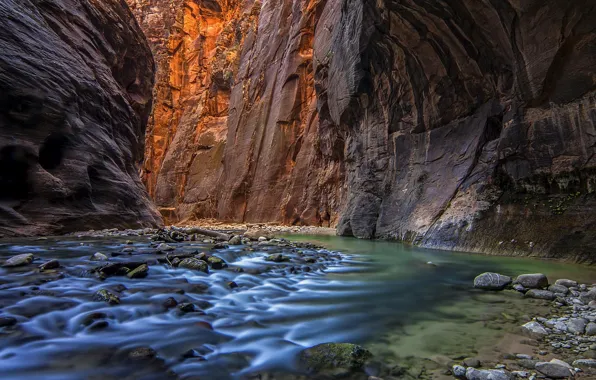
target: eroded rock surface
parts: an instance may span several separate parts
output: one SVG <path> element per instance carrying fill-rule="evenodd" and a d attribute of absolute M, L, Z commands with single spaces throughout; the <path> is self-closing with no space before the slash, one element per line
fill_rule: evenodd
<path fill-rule="evenodd" d="M 428 247 L 504 254 L 535 255 L 593 260 L 596 238 L 595 187 L 596 98 L 593 74 L 596 63 L 595 5 L 586 0 L 538 2 L 456 0 L 440 3 L 417 0 L 339 0 L 201 1 L 129 0 L 154 47 L 159 65 L 157 96 L 144 177 L 162 212 L 173 219 L 209 217 L 246 222 L 273 221 L 300 224 L 338 225 L 339 234 L 367 238 L 400 239 Z"/>
<path fill-rule="evenodd" d="M 118 0 L 48 0 L 43 2 L 28 0 L 0 0 L 0 104 L 0 232 L 6 234 L 44 234 L 105 227 L 152 226 L 162 223 L 139 179 L 138 166 L 143 156 L 145 126 L 151 110 L 154 64 L 146 40 L 125 3 Z"/>

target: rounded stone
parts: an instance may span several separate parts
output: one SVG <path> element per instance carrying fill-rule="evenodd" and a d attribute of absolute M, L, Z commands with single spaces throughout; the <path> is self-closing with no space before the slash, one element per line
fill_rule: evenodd
<path fill-rule="evenodd" d="M 512 280 L 510 277 L 506 276 L 496 273 L 487 272 L 481 274 L 474 279 L 474 288 L 486 290 L 502 290 L 510 284 L 511 284 Z"/>
<path fill-rule="evenodd" d="M 547 277 L 543 274 L 539 273 L 533 274 L 523 274 L 517 277 L 515 282 L 529 289 L 542 289 L 548 287 L 548 281 Z"/>

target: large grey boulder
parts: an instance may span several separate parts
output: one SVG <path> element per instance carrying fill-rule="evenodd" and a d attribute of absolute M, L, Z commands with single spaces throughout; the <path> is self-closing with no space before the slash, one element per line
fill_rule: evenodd
<path fill-rule="evenodd" d="M 515 282 L 529 289 L 542 289 L 548 287 L 548 278 L 543 274 L 538 273 L 534 274 L 525 274 L 521 275 L 516 278 Z"/>
<path fill-rule="evenodd" d="M 571 370 L 568 364 L 557 360 L 553 360 L 550 362 L 541 362 L 537 363 L 535 369 L 542 374 L 550 378 L 556 379 L 561 378 L 566 378 L 572 376 Z"/>
<path fill-rule="evenodd" d="M 554 300 L 556 297 L 554 293 L 550 291 L 544 290 L 534 289 L 530 289 L 529 291 L 525 293 L 525 296 L 529 298 L 548 300 Z"/>
<path fill-rule="evenodd" d="M 482 274 L 481 274 L 474 279 L 474 288 L 486 290 L 502 290 L 509 285 L 512 281 L 511 277 L 505 276 L 497 273 L 487 272 Z"/>
<path fill-rule="evenodd" d="M 513 380 L 514 376 L 510 373 L 504 370 L 497 369 L 493 370 L 478 370 L 471 367 L 466 370 L 466 379 L 471 380 Z"/>

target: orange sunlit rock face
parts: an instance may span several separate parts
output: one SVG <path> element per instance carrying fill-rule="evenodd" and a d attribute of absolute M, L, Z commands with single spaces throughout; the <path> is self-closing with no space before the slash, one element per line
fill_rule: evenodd
<path fill-rule="evenodd" d="M 321 1 L 270 1 L 263 3 L 252 0 L 127 0 L 153 48 L 157 67 L 154 110 L 147 133 L 145 160 L 142 176 L 151 195 L 167 221 L 209 217 L 239 221 L 263 221 L 331 225 L 336 222 L 341 192 L 338 188 L 343 174 L 336 147 L 330 149 L 320 142 L 320 130 L 313 66 L 313 38 Z"/>

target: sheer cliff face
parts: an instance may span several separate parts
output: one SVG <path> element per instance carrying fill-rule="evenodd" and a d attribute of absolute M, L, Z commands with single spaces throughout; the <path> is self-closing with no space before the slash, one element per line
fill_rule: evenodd
<path fill-rule="evenodd" d="M 153 60 L 142 33 L 125 3 L 118 0 L 0 0 L 0 135 L 0 233 L 8 234 L 52 233 L 103 227 L 152 226 L 162 222 L 140 181 L 138 173 L 144 150 L 143 137 L 151 106 L 151 90 L 153 83 Z"/>
<path fill-rule="evenodd" d="M 212 217 L 240 221 L 271 221 L 331 225 L 337 221 L 341 194 L 343 147 L 336 143 L 339 129 L 320 121 L 314 83 L 313 44 L 316 24 L 324 6 L 320 1 L 311 1 L 197 0 L 175 1 L 153 0 L 128 0 L 152 46 L 158 66 L 155 107 L 148 134 L 144 179 L 160 210 L 171 221 L 193 218 Z"/>
<path fill-rule="evenodd" d="M 178 218 L 211 217 L 240 221 L 268 221 L 337 225 L 339 233 L 364 238 L 396 238 L 431 247 L 499 253 L 585 256 L 595 247 L 595 132 L 596 5 L 587 0 L 524 1 L 460 0 L 439 3 L 420 0 L 333 0 L 201 1 L 129 0 L 156 52 L 159 68 L 157 92 L 145 177 L 159 207 Z"/>
<path fill-rule="evenodd" d="M 493 1 L 457 0 L 440 3 L 412 0 L 386 2 L 357 0 L 345 3 L 333 34 L 326 92 L 332 121 L 349 129 L 346 150 L 348 198 L 338 229 L 341 234 L 369 237 L 397 238 L 432 247 L 488 252 L 589 257 L 594 248 L 596 234 L 595 191 L 596 57 L 596 5 L 589 1 Z"/>

